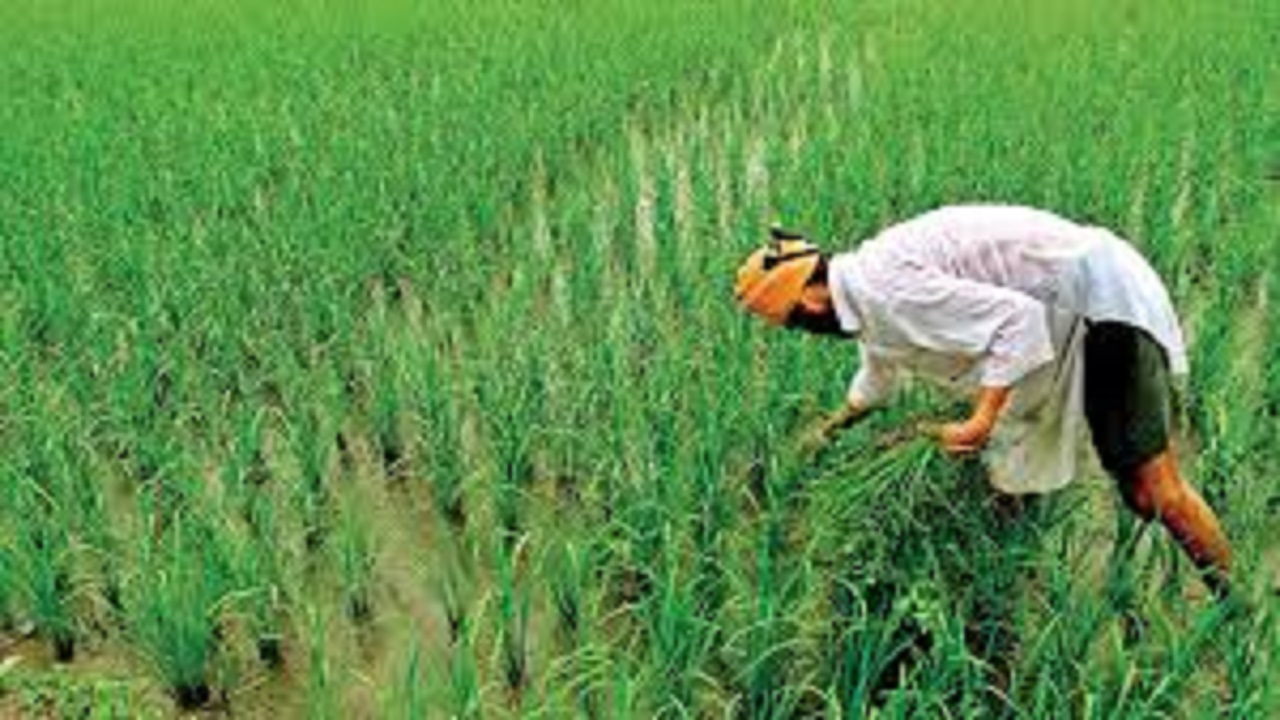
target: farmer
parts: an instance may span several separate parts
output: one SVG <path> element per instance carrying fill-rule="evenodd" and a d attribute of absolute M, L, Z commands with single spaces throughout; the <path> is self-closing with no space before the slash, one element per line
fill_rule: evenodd
<path fill-rule="evenodd" d="M 1103 467 L 1115 480 L 1127 506 L 1144 519 L 1159 519 L 1194 562 L 1215 594 L 1226 593 L 1231 551 L 1216 516 L 1194 488 L 1181 478 L 1170 443 L 1170 375 L 1188 371 L 1184 344 L 1168 294 L 1155 272 L 1130 245 L 1104 228 L 1079 225 L 1045 211 L 1015 206 L 976 205 L 944 207 L 888 228 L 850 252 L 827 255 L 798 235 L 774 229 L 772 243 L 752 253 L 737 273 L 735 293 L 741 306 L 774 324 L 859 341 L 860 364 L 848 390 L 844 407 L 823 420 L 818 432 L 824 440 L 887 401 L 898 379 L 908 372 L 973 398 L 970 417 L 927 429 L 950 454 L 982 453 L 994 488 L 1009 494 L 1042 493 L 1062 487 L 1075 477 L 1076 437 L 1086 422 Z"/>

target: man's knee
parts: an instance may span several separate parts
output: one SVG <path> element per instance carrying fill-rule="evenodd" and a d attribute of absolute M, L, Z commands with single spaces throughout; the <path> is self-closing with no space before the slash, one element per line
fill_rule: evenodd
<path fill-rule="evenodd" d="M 1164 511 L 1173 508 L 1179 503 L 1184 491 L 1183 482 L 1164 453 L 1127 473 L 1121 478 L 1120 489 L 1127 506 L 1135 513 L 1144 519 L 1151 520 Z"/>
<path fill-rule="evenodd" d="M 1119 484 L 1122 497 L 1126 505 L 1131 511 L 1145 520 L 1152 520 L 1155 515 L 1155 505 L 1152 489 L 1134 472 L 1127 477 L 1122 478 Z"/>

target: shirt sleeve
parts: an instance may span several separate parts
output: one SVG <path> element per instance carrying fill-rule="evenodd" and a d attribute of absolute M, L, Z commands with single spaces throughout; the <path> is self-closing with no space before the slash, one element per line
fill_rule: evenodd
<path fill-rule="evenodd" d="M 876 357 L 863 343 L 859 343 L 860 365 L 851 382 L 847 394 L 846 399 L 849 404 L 866 409 L 880 406 L 884 404 L 893 390 L 895 375 L 893 367 L 885 361 Z"/>
<path fill-rule="evenodd" d="M 971 357 L 977 362 L 981 383 L 986 386 L 1010 386 L 1035 369 L 1053 360 L 1054 354 L 1044 305 L 1029 295 L 1003 287 L 956 277 L 933 270 L 922 270 L 896 284 L 898 289 L 890 299 L 891 315 L 908 342 L 925 350 Z"/>

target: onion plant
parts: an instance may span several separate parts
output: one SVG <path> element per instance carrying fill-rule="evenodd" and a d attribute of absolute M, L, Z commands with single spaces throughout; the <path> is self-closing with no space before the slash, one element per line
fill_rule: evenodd
<path fill-rule="evenodd" d="M 362 508 L 347 504 L 340 510 L 334 550 L 346 615 L 357 622 L 367 622 L 373 617 L 374 609 L 373 583 L 376 558 L 369 527 L 369 521 Z"/>
<path fill-rule="evenodd" d="M 220 652 L 222 614 L 235 586 L 234 570 L 225 554 L 224 540 L 207 524 L 185 511 L 175 514 L 161 531 L 141 538 L 136 551 L 134 571 L 126 586 L 126 615 L 130 634 L 180 707 L 193 708 L 208 702 L 213 694 L 216 680 L 213 674 L 215 656 Z"/>
<path fill-rule="evenodd" d="M 77 632 L 73 605 L 76 595 L 72 574 L 73 549 L 70 538 L 59 526 L 66 521 L 65 508 L 33 477 L 25 475 L 10 476 L 5 484 L 11 484 L 10 495 L 13 513 L 9 520 L 12 528 L 6 548 L 10 585 L 37 633 L 51 644 L 56 658 L 64 663 L 73 659 Z"/>

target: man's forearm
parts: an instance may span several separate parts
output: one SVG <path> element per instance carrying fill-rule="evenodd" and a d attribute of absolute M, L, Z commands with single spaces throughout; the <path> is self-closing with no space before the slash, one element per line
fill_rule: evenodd
<path fill-rule="evenodd" d="M 969 422 L 979 425 L 988 429 L 992 427 L 1007 404 L 1011 392 L 1009 387 L 983 386 L 979 391 L 974 403 L 973 409 Z"/>
<path fill-rule="evenodd" d="M 837 433 L 850 427 L 868 413 L 871 409 L 852 402 L 846 402 L 843 406 L 823 418 L 817 428 L 817 433 L 814 442 L 825 442 L 831 440 Z"/>
<path fill-rule="evenodd" d="M 865 408 L 855 403 L 846 402 L 843 406 L 819 418 L 817 422 L 804 431 L 800 440 L 800 446 L 804 452 L 809 453 L 815 452 L 833 440 L 838 433 L 852 425 L 868 413 L 869 408 Z"/>
<path fill-rule="evenodd" d="M 829 426 L 834 430 L 838 430 L 847 428 L 859 420 L 870 412 L 872 408 L 866 407 L 852 401 L 848 401 L 838 410 L 834 412 L 829 421 Z"/>

